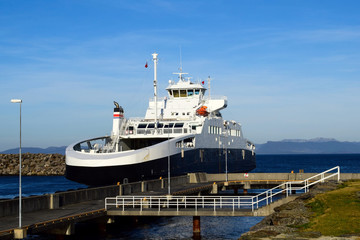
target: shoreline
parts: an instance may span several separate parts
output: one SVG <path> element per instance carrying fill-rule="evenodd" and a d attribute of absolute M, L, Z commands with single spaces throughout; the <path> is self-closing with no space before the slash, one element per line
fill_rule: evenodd
<path fill-rule="evenodd" d="M 321 195 L 330 193 L 341 188 L 341 183 L 330 182 L 327 182 L 314 186 L 308 193 L 304 193 L 300 195 L 294 200 L 288 203 L 282 205 L 274 209 L 275 212 L 265 218 L 257 224 L 251 227 L 249 231 L 240 236 L 239 240 L 258 240 L 297 239 L 306 240 L 310 239 L 317 240 L 360 240 L 360 232 L 343 234 L 336 236 L 330 236 L 324 235 L 319 231 L 313 230 L 308 227 L 313 225 L 314 219 L 317 221 L 322 217 L 324 213 L 318 215 L 311 206 L 311 202 L 317 201 L 317 198 Z M 331 209 L 327 209 L 323 212 L 334 211 Z M 360 199 L 360 190 L 356 193 Z M 335 226 L 327 226 L 331 228 Z"/>

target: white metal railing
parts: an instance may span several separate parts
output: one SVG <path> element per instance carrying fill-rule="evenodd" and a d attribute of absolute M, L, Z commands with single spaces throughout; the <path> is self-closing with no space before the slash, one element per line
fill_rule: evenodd
<path fill-rule="evenodd" d="M 259 203 L 263 202 L 267 205 L 272 202 L 273 198 L 277 195 L 282 193 L 286 193 L 286 197 L 292 194 L 293 191 L 302 191 L 307 192 L 309 191 L 309 187 L 320 182 L 324 182 L 325 180 L 336 176 L 338 182 L 340 179 L 340 167 L 339 166 L 332 168 L 323 172 L 301 181 L 292 181 L 286 182 L 275 187 L 271 189 L 265 191 L 255 196 L 254 204 L 256 204 L 256 208 L 259 208 Z M 329 173 L 335 171 L 335 173 Z M 252 209 L 254 209 L 254 205 L 253 207 Z"/>
<path fill-rule="evenodd" d="M 225 196 L 116 196 L 118 197 L 106 198 L 105 201 L 105 207 L 107 211 L 110 206 L 114 206 L 124 211 L 128 209 L 137 209 L 141 211 L 145 209 L 149 209 L 156 210 L 160 211 L 165 208 L 168 209 L 172 209 L 178 211 L 182 209 L 190 208 L 196 211 L 201 208 L 204 209 L 209 209 L 215 211 L 218 209 L 227 208 L 232 208 L 234 212 L 237 209 L 246 208 L 250 208 L 253 204 L 253 196 L 239 196 L 235 197 Z"/>
<path fill-rule="evenodd" d="M 190 208 L 196 211 L 199 209 L 209 209 L 215 211 L 219 209 L 232 209 L 233 212 L 237 209 L 250 209 L 253 211 L 258 208 L 273 202 L 280 194 L 286 194 L 286 197 L 297 191 L 309 192 L 309 187 L 320 182 L 324 182 L 325 180 L 336 176 L 338 182 L 340 179 L 340 167 L 338 166 L 301 181 L 292 181 L 286 182 L 275 187 L 253 196 L 125 196 L 109 197 L 105 199 L 105 209 L 107 210 L 112 207 L 114 207 L 123 211 L 134 209 L 141 211 L 148 209 L 160 211 L 164 209 L 170 209 L 178 211 L 182 209 Z M 334 173 L 330 172 L 337 171 Z"/>

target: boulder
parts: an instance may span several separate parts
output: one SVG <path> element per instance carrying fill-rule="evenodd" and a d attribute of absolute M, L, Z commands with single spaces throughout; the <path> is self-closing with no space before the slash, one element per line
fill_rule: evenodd
<path fill-rule="evenodd" d="M 64 175 L 65 171 L 65 156 L 60 154 L 44 154 L 38 153 L 40 154 L 22 153 L 22 174 L 27 176 L 42 175 Z M 0 175 L 19 175 L 19 154 L 0 154 Z"/>

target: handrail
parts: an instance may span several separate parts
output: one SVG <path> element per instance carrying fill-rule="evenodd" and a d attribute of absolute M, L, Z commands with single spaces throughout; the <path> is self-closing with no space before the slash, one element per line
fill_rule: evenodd
<path fill-rule="evenodd" d="M 268 203 L 269 197 L 272 203 L 272 197 L 284 191 L 285 191 L 287 197 L 292 194 L 292 191 L 296 191 L 296 190 L 300 191 L 303 190 L 307 193 L 309 191 L 309 187 L 320 182 L 324 182 L 327 179 L 332 177 L 337 176 L 337 181 L 341 180 L 340 179 L 340 168 L 341 167 L 337 166 L 335 167 L 330 169 L 301 181 L 291 181 L 283 183 L 271 189 L 265 191 L 255 196 L 256 200 L 257 207 L 260 202 L 267 200 L 266 201 L 266 205 L 268 205 Z M 336 170 L 338 171 L 334 173 L 327 176 L 325 176 L 325 174 L 330 172 Z M 266 193 L 266 197 L 261 198 L 263 199 L 258 200 L 260 196 L 264 195 Z M 277 189 L 281 190 L 282 191 L 274 193 L 272 192 Z M 309 181 L 316 178 L 320 176 L 320 179 L 313 181 Z M 304 186 L 300 187 L 297 186 L 302 184 L 304 184 Z M 267 194 L 270 192 L 270 195 Z"/>
<path fill-rule="evenodd" d="M 224 208 L 230 208 L 233 212 L 236 209 L 242 209 L 246 208 L 252 211 L 259 208 L 259 204 L 267 205 L 273 202 L 273 198 L 282 193 L 286 193 L 286 198 L 294 192 L 304 190 L 304 192 L 309 192 L 309 187 L 320 182 L 323 182 L 327 179 L 337 176 L 337 181 L 340 181 L 340 167 L 338 166 L 301 181 L 291 181 L 283 183 L 273 188 L 269 189 L 254 196 L 125 196 L 109 197 L 105 199 L 105 208 L 107 211 L 109 207 L 114 206 L 120 208 L 124 211 L 130 209 L 138 209 L 142 211 L 145 209 L 156 209 L 160 212 L 163 209 L 175 209 L 179 212 L 179 209 L 191 207 L 198 211 L 198 209 L 213 209 L 213 211 Z M 329 173 L 335 170 L 338 170 L 334 173 Z M 316 180 L 319 176 L 320 178 Z"/>
<path fill-rule="evenodd" d="M 197 211 L 198 208 L 205 208 L 214 210 L 224 208 L 232 208 L 234 212 L 235 208 L 240 209 L 246 207 L 250 208 L 253 204 L 253 196 L 238 196 L 234 197 L 230 196 L 116 196 L 118 197 L 105 198 L 105 205 L 106 211 L 109 206 L 115 206 L 122 209 L 123 212 L 126 209 L 131 209 L 140 208 L 140 212 L 145 208 L 158 209 L 159 212 L 162 208 L 176 208 L 178 212 L 180 208 L 187 208 L 192 207 Z"/>

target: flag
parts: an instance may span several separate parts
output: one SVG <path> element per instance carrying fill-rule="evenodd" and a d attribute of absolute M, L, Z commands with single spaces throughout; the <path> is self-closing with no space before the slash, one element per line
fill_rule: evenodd
<path fill-rule="evenodd" d="M 146 60 L 145 68 L 149 67 L 148 66 L 148 64 Z"/>
<path fill-rule="evenodd" d="M 204 85 L 204 81 L 202 81 L 202 85 Z"/>

